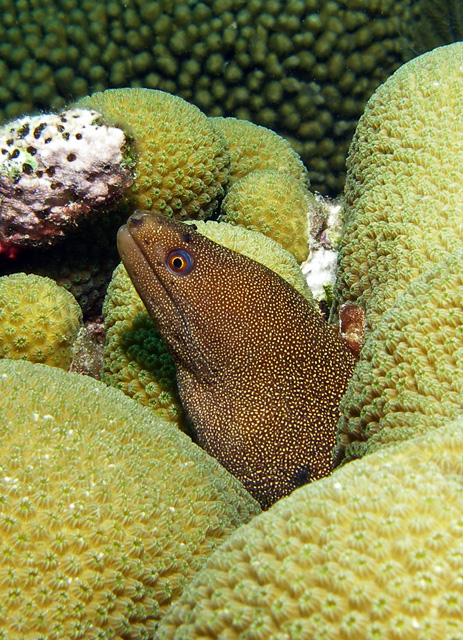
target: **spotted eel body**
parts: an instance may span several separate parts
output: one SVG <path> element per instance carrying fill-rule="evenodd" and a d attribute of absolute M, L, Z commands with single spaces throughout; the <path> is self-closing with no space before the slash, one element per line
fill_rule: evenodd
<path fill-rule="evenodd" d="M 176 364 L 180 395 L 200 445 L 241 481 L 265 509 L 298 486 L 329 474 L 331 470 L 339 403 L 352 373 L 355 360 L 335 332 L 301 294 L 274 272 L 254 260 L 221 246 L 198 233 L 194 227 L 159 215 L 136 212 L 118 233 L 118 248 L 124 264 L 149 313 L 167 344 Z"/>

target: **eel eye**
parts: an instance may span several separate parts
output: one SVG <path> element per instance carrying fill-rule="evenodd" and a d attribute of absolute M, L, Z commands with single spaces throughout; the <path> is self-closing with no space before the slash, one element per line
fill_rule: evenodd
<path fill-rule="evenodd" d="M 190 253 L 184 250 L 180 249 L 175 249 L 169 253 L 166 260 L 166 264 L 169 270 L 173 273 L 177 274 L 186 275 L 191 272 L 194 265 L 194 261 Z"/>

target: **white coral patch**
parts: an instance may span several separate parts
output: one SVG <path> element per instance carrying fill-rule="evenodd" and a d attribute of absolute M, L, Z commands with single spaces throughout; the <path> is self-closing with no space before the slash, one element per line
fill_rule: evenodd
<path fill-rule="evenodd" d="M 122 129 L 105 125 L 101 115 L 92 110 L 71 109 L 58 114 L 53 114 L 23 117 L 0 128 L 0 240 L 17 244 L 40 243 L 44 239 L 61 235 L 70 223 L 74 226 L 81 216 L 96 208 L 112 203 L 133 181 L 130 163 L 125 161 L 127 139 Z"/>

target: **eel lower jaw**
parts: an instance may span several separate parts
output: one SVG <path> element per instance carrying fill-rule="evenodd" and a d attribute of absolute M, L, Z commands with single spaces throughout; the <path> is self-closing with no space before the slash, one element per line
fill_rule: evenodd
<path fill-rule="evenodd" d="M 147 214 L 142 212 L 137 211 L 130 216 L 125 225 L 121 226 L 117 234 L 117 245 L 118 251 L 122 260 L 125 264 L 125 259 L 129 260 L 134 256 L 136 251 L 145 260 L 147 259 L 138 243 L 133 236 L 131 232 L 139 229 L 142 225 Z"/>
<path fill-rule="evenodd" d="M 117 248 L 122 261 L 126 264 L 126 261 L 130 261 L 136 253 L 141 253 L 137 245 L 133 239 L 128 228 L 127 223 L 119 228 L 117 235 Z"/>

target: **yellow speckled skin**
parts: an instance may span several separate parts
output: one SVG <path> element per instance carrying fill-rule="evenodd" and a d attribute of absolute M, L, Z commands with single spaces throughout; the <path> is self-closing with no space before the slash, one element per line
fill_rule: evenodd
<path fill-rule="evenodd" d="M 238 478 L 264 508 L 300 485 L 330 473 L 332 469 L 331 451 L 333 447 L 339 402 L 352 372 L 354 359 L 332 329 L 300 294 L 275 273 L 257 262 L 217 244 L 196 232 L 192 227 L 160 216 L 136 213 L 119 232 L 118 245 L 123 262 L 150 314 L 167 343 L 176 363 L 181 398 L 194 427 L 200 444 Z M 174 273 L 170 260 L 174 250 L 183 256 L 190 267 Z"/>

